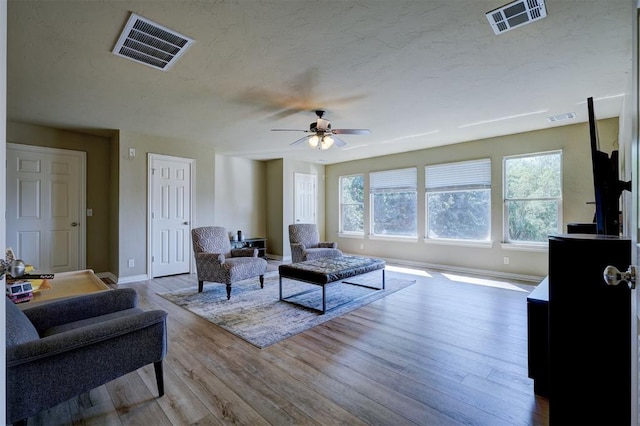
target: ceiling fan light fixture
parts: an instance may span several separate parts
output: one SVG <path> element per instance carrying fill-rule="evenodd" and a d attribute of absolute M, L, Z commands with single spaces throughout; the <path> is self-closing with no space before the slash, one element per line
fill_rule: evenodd
<path fill-rule="evenodd" d="M 321 145 L 320 144 L 321 148 L 323 150 L 329 149 L 334 143 L 334 139 L 330 136 L 325 136 L 322 138 Z"/>
<path fill-rule="evenodd" d="M 316 135 L 314 135 L 309 138 L 308 142 L 311 147 L 314 148 L 318 147 L 319 141 L 320 141 L 318 136 Z"/>

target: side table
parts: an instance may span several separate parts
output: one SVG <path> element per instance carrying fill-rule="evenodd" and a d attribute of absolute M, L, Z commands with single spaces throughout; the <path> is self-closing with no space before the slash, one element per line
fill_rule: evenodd
<path fill-rule="evenodd" d="M 267 238 L 248 238 L 242 241 L 237 241 L 231 240 L 230 242 L 232 248 L 258 248 L 258 257 L 267 259 L 266 252 L 266 247 Z"/>

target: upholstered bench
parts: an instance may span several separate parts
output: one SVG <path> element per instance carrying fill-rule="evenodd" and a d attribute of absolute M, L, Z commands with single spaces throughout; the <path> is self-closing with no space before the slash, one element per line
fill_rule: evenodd
<path fill-rule="evenodd" d="M 283 264 L 279 266 L 279 296 L 280 300 L 289 302 L 292 298 L 309 291 L 283 297 L 282 278 L 288 278 L 294 280 L 322 286 L 322 313 L 326 313 L 326 285 L 341 280 L 377 270 L 382 270 L 382 281 L 380 287 L 373 287 L 361 284 L 349 283 L 382 291 L 385 287 L 385 261 L 380 259 L 354 256 L 343 256 L 335 258 L 326 258 L 288 264 Z M 337 306 L 330 308 L 334 310 Z"/>

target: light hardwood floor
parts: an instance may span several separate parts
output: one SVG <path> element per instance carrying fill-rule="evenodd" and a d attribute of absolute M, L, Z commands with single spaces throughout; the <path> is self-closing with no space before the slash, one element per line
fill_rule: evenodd
<path fill-rule="evenodd" d="M 153 367 L 148 366 L 28 419 L 28 425 L 86 424 L 197 425 L 237 424 L 242 425 L 451 425 L 548 425 L 548 400 L 534 395 L 532 380 L 527 377 L 527 338 L 526 297 L 534 286 L 500 281 L 506 288 L 461 282 L 452 275 L 434 271 L 422 271 L 415 284 L 359 309 L 264 349 L 260 349 L 158 296 L 158 292 L 197 285 L 195 275 L 182 275 L 123 285 L 138 290 L 143 308 L 160 308 L 168 311 L 168 354 L 164 362 L 165 395 L 158 399 Z M 388 267 L 387 276 L 404 275 Z"/>

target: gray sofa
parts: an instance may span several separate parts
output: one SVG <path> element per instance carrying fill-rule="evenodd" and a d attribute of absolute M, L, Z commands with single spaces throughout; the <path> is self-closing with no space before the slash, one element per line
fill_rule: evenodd
<path fill-rule="evenodd" d="M 27 418 L 148 364 L 154 363 L 159 396 L 164 394 L 162 363 L 167 351 L 166 311 L 160 310 L 144 311 L 138 307 L 138 295 L 134 289 L 124 288 L 18 307 L 6 297 L 6 395 L 7 421 L 11 423 L 24 422 Z"/>

